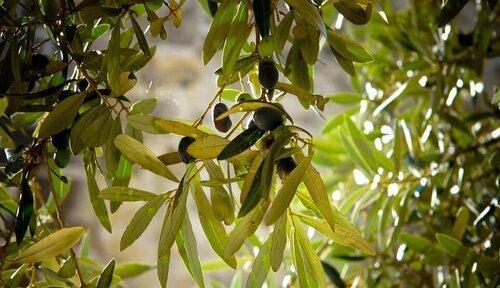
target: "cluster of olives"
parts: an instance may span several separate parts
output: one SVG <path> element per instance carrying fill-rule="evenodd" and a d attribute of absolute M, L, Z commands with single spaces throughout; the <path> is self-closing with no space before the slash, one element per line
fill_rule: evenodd
<path fill-rule="evenodd" d="M 256 129 L 266 133 L 274 130 L 283 124 L 284 120 L 282 113 L 277 109 L 266 107 L 262 107 L 254 111 L 253 116 L 248 123 L 244 132 L 252 129 Z M 268 100 L 270 100 L 273 90 L 278 81 L 279 73 L 273 60 L 269 58 L 263 58 L 259 63 L 258 72 L 259 70 L 259 81 L 261 86 L 267 90 Z M 220 115 L 228 111 L 227 105 L 223 103 L 217 103 L 213 109 L 213 120 L 215 128 L 219 131 L 225 133 L 229 131 L 232 126 L 232 122 L 229 116 L 219 119 Z M 297 165 L 293 157 L 288 156 L 277 160 L 276 165 L 278 174 L 282 180 L 294 170 Z M 181 139 L 178 146 L 178 151 L 181 161 L 187 164 L 192 162 L 196 159 L 186 151 L 188 146 L 194 142 L 195 138 L 187 136 Z M 268 150 L 274 142 L 274 136 L 271 133 L 260 140 L 262 150 Z M 243 92 L 237 96 L 236 100 L 237 104 L 247 101 L 255 100 L 249 93 Z"/>

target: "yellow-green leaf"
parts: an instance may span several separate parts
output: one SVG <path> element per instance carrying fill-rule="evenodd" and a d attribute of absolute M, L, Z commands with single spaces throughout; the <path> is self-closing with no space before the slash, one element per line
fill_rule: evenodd
<path fill-rule="evenodd" d="M 205 160 L 214 159 L 219 155 L 222 150 L 230 141 L 220 136 L 214 135 L 208 135 L 197 138 L 195 142 L 188 146 L 187 152 L 191 155 L 197 159 Z"/>
<path fill-rule="evenodd" d="M 310 164 L 311 160 L 313 156 L 312 152 L 308 157 L 301 160 L 297 166 L 286 178 L 281 188 L 273 201 L 265 219 L 265 224 L 270 225 L 277 221 L 286 211 L 290 204 L 294 196 L 298 186 L 301 183 L 305 173 Z"/>
<path fill-rule="evenodd" d="M 161 176 L 176 182 L 179 182 L 173 173 L 155 156 L 151 150 L 138 141 L 131 137 L 125 134 L 121 134 L 116 137 L 114 141 L 116 147 L 129 159 L 133 162 L 150 171 Z"/>
<path fill-rule="evenodd" d="M 187 124 L 177 121 L 158 118 L 154 119 L 154 124 L 160 129 L 167 133 L 171 133 L 179 135 L 188 136 L 205 136 L 208 134 L 207 133 L 197 128 Z"/>
<path fill-rule="evenodd" d="M 69 228 L 63 228 L 45 237 L 31 246 L 20 254 L 14 261 L 17 263 L 29 263 L 38 262 L 58 255 L 73 247 L 81 238 L 84 232 L 84 227 L 71 227 Z"/>
<path fill-rule="evenodd" d="M 129 201 L 133 202 L 134 201 L 148 201 L 154 199 L 157 195 L 153 193 L 137 189 L 127 187 L 119 186 L 113 186 L 115 187 L 110 187 L 103 190 L 99 193 L 99 198 L 114 201 L 124 202 Z"/>
<path fill-rule="evenodd" d="M 78 113 L 79 109 L 83 102 L 85 98 L 86 93 L 82 92 L 71 96 L 65 99 L 56 105 L 54 109 L 44 118 L 39 127 L 38 134 L 38 138 L 46 138 L 55 134 L 63 130 L 70 125 Z"/>
<path fill-rule="evenodd" d="M 286 232 L 287 219 L 287 215 L 282 215 L 274 225 L 274 229 L 271 235 L 272 241 L 270 251 L 270 260 L 272 269 L 276 272 L 279 268 L 282 262 L 283 262 L 283 258 L 284 250 L 286 246 L 287 237 Z"/>

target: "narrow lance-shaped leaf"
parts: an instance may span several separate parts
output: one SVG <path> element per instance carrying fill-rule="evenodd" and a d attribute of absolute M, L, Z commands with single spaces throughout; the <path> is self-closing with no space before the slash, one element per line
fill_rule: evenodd
<path fill-rule="evenodd" d="M 14 230 L 15 230 L 16 241 L 19 245 L 22 241 L 25 235 L 29 225 L 31 219 L 33 215 L 34 207 L 34 201 L 32 192 L 29 186 L 28 180 L 23 176 L 23 179 L 21 183 L 21 193 L 19 203 L 16 214 L 15 226 Z"/>
<path fill-rule="evenodd" d="M 270 208 L 266 216 L 265 221 L 265 225 L 270 225 L 277 221 L 285 213 L 291 202 L 294 196 L 298 186 L 302 181 L 304 175 L 306 171 L 310 164 L 311 160 L 313 156 L 312 152 L 308 157 L 301 160 L 297 166 L 286 178 L 281 188 L 276 197 L 272 203 Z"/>
<path fill-rule="evenodd" d="M 241 189 L 240 196 L 240 202 L 242 202 L 243 203 L 247 196 L 253 185 L 256 174 L 261 166 L 261 164 L 264 159 L 264 155 L 263 153 L 259 153 L 254 159 L 247 172 L 245 176 L 243 185 Z"/>
<path fill-rule="evenodd" d="M 110 39 L 108 46 L 106 58 L 107 60 L 107 77 L 109 85 L 112 91 L 116 92 L 120 91 L 121 86 L 120 81 L 121 70 L 120 63 L 120 30 L 121 22 L 119 18 L 116 25 L 112 31 Z"/>
<path fill-rule="evenodd" d="M 279 268 L 283 260 L 284 251 L 286 246 L 287 238 L 286 232 L 287 222 L 287 214 L 281 216 L 275 224 L 274 229 L 271 235 L 272 240 L 270 251 L 270 260 L 272 269 L 276 272 Z"/>
<path fill-rule="evenodd" d="M 217 157 L 218 160 L 224 160 L 230 158 L 239 154 L 253 146 L 265 133 L 265 131 L 260 129 L 254 125 L 253 127 L 249 128 L 238 135 L 226 146 L 222 150 Z"/>
<path fill-rule="evenodd" d="M 191 189 L 194 195 L 195 202 L 202 227 L 210 245 L 219 256 L 231 267 L 236 268 L 236 258 L 232 255 L 226 257 L 223 252 L 227 239 L 227 235 L 222 223 L 215 218 L 209 202 L 199 182 L 199 176 L 196 176 L 191 182 Z"/>
<path fill-rule="evenodd" d="M 139 209 L 133 217 L 130 222 L 127 226 L 122 236 L 120 244 L 120 251 L 125 249 L 132 244 L 135 240 L 139 238 L 152 221 L 152 219 L 165 202 L 167 198 L 165 195 L 158 195 L 153 199 L 149 201 Z"/>
<path fill-rule="evenodd" d="M 333 231 L 335 231 L 334 217 L 333 214 L 328 197 L 325 185 L 321 177 L 311 164 L 310 164 L 305 173 L 303 180 L 310 195 L 316 205 L 316 206 Z M 302 161 L 305 157 L 302 151 L 298 151 L 295 156 L 298 161 Z"/>
<path fill-rule="evenodd" d="M 289 5 L 301 16 L 302 16 L 303 20 L 314 26 L 322 33 L 325 38 L 327 34 L 326 32 L 326 28 L 322 18 L 318 10 L 310 1 L 306 0 L 284 0 Z"/>
<path fill-rule="evenodd" d="M 229 0 L 225 0 L 219 7 L 211 23 L 209 30 L 205 39 L 203 50 L 203 61 L 205 65 L 211 60 L 215 53 L 219 50 L 227 35 L 232 20 L 236 12 L 238 1 Z"/>
<path fill-rule="evenodd" d="M 38 132 L 38 138 L 46 138 L 55 134 L 65 129 L 74 119 L 78 113 L 79 109 L 83 102 L 85 98 L 86 93 L 82 92 L 71 96 L 58 103 L 55 107 L 44 119 L 41 123 Z"/>
<path fill-rule="evenodd" d="M 187 211 L 182 225 L 181 232 L 177 236 L 176 243 L 185 265 L 198 286 L 199 287 L 205 287 L 202 271 L 197 248 L 196 237 L 193 231 L 190 220 Z"/>
<path fill-rule="evenodd" d="M 157 195 L 153 193 L 137 189 L 127 187 L 117 186 L 113 186 L 115 187 L 110 187 L 103 190 L 99 193 L 99 198 L 114 201 L 126 202 L 127 201 L 148 201 L 154 199 Z"/>
<path fill-rule="evenodd" d="M 151 150 L 138 141 L 131 137 L 125 134 L 121 134 L 116 137 L 114 141 L 116 147 L 128 158 L 135 163 L 148 170 L 154 173 L 171 180 L 177 182 L 178 181 L 174 174 L 155 156 Z"/>
<path fill-rule="evenodd" d="M 37 242 L 21 253 L 18 257 L 14 259 L 14 262 L 19 263 L 32 263 L 41 261 L 59 255 L 72 247 L 80 240 L 84 232 L 84 227 L 72 227 L 70 228 L 63 228 L 55 232 L 48 235 Z"/>
<path fill-rule="evenodd" d="M 223 221 L 227 224 L 231 224 L 234 219 L 234 204 L 231 197 L 222 185 L 217 185 L 210 188 L 210 192 L 212 208 L 215 216 L 219 221 Z M 212 160 L 205 160 L 204 163 L 207 171 L 211 180 L 225 181 L 224 175 L 220 167 Z"/>
<path fill-rule="evenodd" d="M 115 266 L 115 259 L 112 259 L 101 272 L 99 279 L 97 283 L 96 288 L 109 288 L 111 285 L 113 278 L 113 274 Z"/>
<path fill-rule="evenodd" d="M 232 73 L 240 54 L 240 52 L 246 41 L 251 31 L 252 26 L 247 24 L 248 18 L 248 6 L 242 3 L 239 7 L 238 12 L 233 21 L 229 29 L 226 41 L 224 45 L 223 58 L 222 62 L 223 64 L 223 74 L 226 79 L 228 79 Z"/>
<path fill-rule="evenodd" d="M 84 161 L 86 173 L 87 180 L 87 184 L 89 191 L 89 196 L 94 212 L 102 225 L 106 228 L 107 231 L 111 233 L 112 230 L 108 215 L 107 209 L 104 200 L 98 197 L 100 189 L 99 188 L 95 178 L 96 178 L 95 170 L 96 166 L 95 159 L 94 155 L 92 151 L 86 151 L 84 155 Z"/>
<path fill-rule="evenodd" d="M 143 32 L 141 28 L 134 17 L 133 16 L 129 14 L 130 16 L 133 27 L 135 33 L 140 47 L 143 52 L 147 57 L 151 57 L 150 51 L 149 50 L 149 46 Z"/>
<path fill-rule="evenodd" d="M 261 287 L 264 283 L 267 277 L 269 271 L 270 265 L 270 257 L 269 253 L 271 247 L 272 239 L 273 238 L 269 237 L 260 249 L 259 253 L 255 259 L 252 265 L 251 270 L 246 283 L 246 288 Z"/>
<path fill-rule="evenodd" d="M 205 160 L 214 159 L 219 155 L 224 148 L 230 141 L 220 136 L 214 135 L 206 135 L 208 136 L 198 137 L 195 142 L 188 146 L 187 152 L 191 155 L 197 159 Z"/>

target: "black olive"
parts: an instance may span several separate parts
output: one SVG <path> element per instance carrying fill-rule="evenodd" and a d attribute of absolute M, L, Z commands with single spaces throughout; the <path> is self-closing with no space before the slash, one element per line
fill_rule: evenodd
<path fill-rule="evenodd" d="M 59 150 L 67 148 L 69 143 L 70 130 L 69 129 L 65 129 L 60 132 L 56 134 L 51 136 L 53 146 Z"/>
<path fill-rule="evenodd" d="M 180 141 L 178 147 L 178 152 L 180 157 L 182 161 L 183 162 L 187 164 L 192 162 L 196 159 L 194 157 L 189 154 L 188 154 L 187 150 L 188 146 L 194 142 L 195 142 L 195 138 L 187 136 L 184 136 Z"/>
<path fill-rule="evenodd" d="M 275 129 L 279 126 L 284 122 L 283 118 L 280 112 L 275 109 L 264 107 L 255 111 L 253 116 L 253 120 L 255 124 L 259 129 L 267 131 L 271 131 Z"/>
<path fill-rule="evenodd" d="M 50 62 L 48 57 L 42 54 L 33 54 L 31 60 L 31 68 L 35 70 L 43 70 L 49 63 Z"/>
<path fill-rule="evenodd" d="M 296 167 L 297 166 L 295 160 L 291 157 L 288 157 L 280 159 L 276 162 L 277 172 L 280 178 L 283 179 L 291 173 Z"/>
<path fill-rule="evenodd" d="M 216 1 L 212 0 L 207 0 L 208 7 L 210 12 L 211 16 L 214 17 L 218 9 L 218 3 Z"/>
<path fill-rule="evenodd" d="M 236 99 L 236 101 L 237 103 L 241 103 L 246 101 L 253 100 L 253 99 L 252 95 L 246 92 L 243 92 L 239 94 L 238 95 Z"/>
<path fill-rule="evenodd" d="M 266 97 L 268 101 L 271 101 L 273 99 L 275 90 L 273 87 L 271 90 L 270 88 L 267 92 L 267 96 L 266 94 L 267 97 Z"/>
<path fill-rule="evenodd" d="M 249 119 L 244 128 L 245 129 L 249 129 L 256 126 L 254 121 L 253 119 Z"/>
<path fill-rule="evenodd" d="M 273 135 L 269 135 L 265 137 L 261 140 L 261 145 L 262 149 L 267 150 L 269 149 L 274 142 L 275 139 Z"/>
<path fill-rule="evenodd" d="M 69 149 L 67 148 L 63 149 L 61 149 L 56 152 L 54 160 L 55 164 L 61 169 L 66 167 L 69 163 L 71 154 Z"/>
<path fill-rule="evenodd" d="M 223 103 L 219 103 L 213 107 L 213 118 L 214 124 L 217 130 L 224 133 L 229 131 L 232 125 L 232 122 L 229 116 L 219 120 L 216 120 L 219 116 L 228 111 L 228 107 Z"/>
<path fill-rule="evenodd" d="M 276 84 L 278 80 L 279 76 L 278 70 L 275 65 L 273 60 L 269 58 L 265 58 L 260 61 L 258 70 L 259 72 L 259 81 L 262 87 L 266 88 L 267 89 L 273 89 Z"/>
<path fill-rule="evenodd" d="M 79 80 L 77 84 L 78 90 L 78 91 L 82 92 L 86 90 L 89 84 L 89 83 L 86 79 L 83 79 Z"/>
<path fill-rule="evenodd" d="M 71 24 L 71 25 L 66 26 L 64 30 L 65 32 L 65 36 L 68 43 L 71 43 L 73 41 L 77 27 L 75 25 Z"/>

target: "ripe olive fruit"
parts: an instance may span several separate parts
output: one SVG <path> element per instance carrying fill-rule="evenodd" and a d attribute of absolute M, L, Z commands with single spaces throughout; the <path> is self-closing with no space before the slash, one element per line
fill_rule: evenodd
<path fill-rule="evenodd" d="M 31 68 L 37 70 L 41 70 L 45 68 L 49 63 L 50 62 L 48 57 L 42 54 L 33 54 L 31 60 Z"/>
<path fill-rule="evenodd" d="M 213 121 L 215 126 L 217 130 L 224 133 L 229 131 L 232 125 L 232 122 L 229 116 L 226 117 L 219 120 L 216 120 L 219 116 L 228 111 L 228 107 L 223 103 L 219 103 L 214 106 L 213 111 Z"/>
<path fill-rule="evenodd" d="M 281 179 L 283 179 L 287 176 L 295 169 L 297 165 L 295 161 L 292 157 L 288 157 L 280 159 L 276 162 L 277 172 L 278 174 Z"/>
<path fill-rule="evenodd" d="M 253 99 L 252 95 L 246 92 L 241 92 L 243 93 L 238 94 L 236 99 L 237 103 L 241 103 L 246 101 L 253 100 Z"/>
<path fill-rule="evenodd" d="M 77 85 L 78 91 L 82 92 L 87 89 L 87 88 L 89 84 L 89 83 L 86 79 L 82 79 L 78 81 Z"/>
<path fill-rule="evenodd" d="M 64 129 L 58 133 L 51 136 L 51 138 L 53 146 L 59 150 L 64 149 L 68 147 L 70 134 L 70 129 Z"/>
<path fill-rule="evenodd" d="M 59 101 L 62 101 L 70 96 L 74 94 L 74 92 L 70 90 L 63 90 L 59 95 L 58 97 Z"/>
<path fill-rule="evenodd" d="M 184 136 L 180 141 L 178 147 L 178 152 L 180 157 L 182 161 L 183 162 L 187 164 L 192 162 L 196 159 L 194 157 L 189 154 L 188 154 L 187 150 L 188 146 L 194 142 L 195 142 L 195 138 L 187 136 Z"/>
<path fill-rule="evenodd" d="M 278 70 L 275 65 L 273 60 L 269 58 L 265 58 L 260 61 L 258 69 L 259 73 L 259 81 L 262 87 L 266 88 L 267 89 L 271 89 L 275 86 L 278 81 L 279 75 Z"/>
<path fill-rule="evenodd" d="M 245 125 L 245 126 L 242 127 L 245 129 L 249 129 L 253 127 L 255 127 L 255 121 L 254 123 L 253 119 L 249 119 Z"/>
<path fill-rule="evenodd" d="M 253 120 L 255 124 L 259 129 L 267 131 L 271 131 L 275 129 L 282 124 L 284 120 L 280 112 L 275 109 L 264 107 L 256 110 L 253 116 Z"/>

